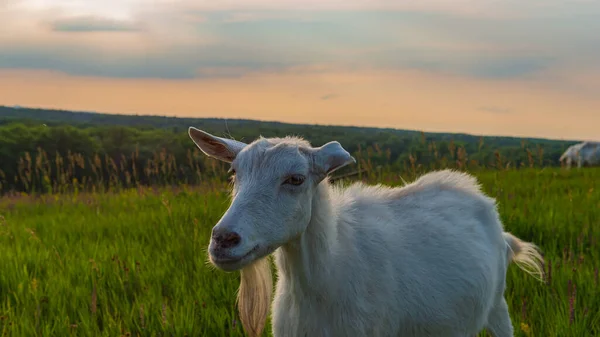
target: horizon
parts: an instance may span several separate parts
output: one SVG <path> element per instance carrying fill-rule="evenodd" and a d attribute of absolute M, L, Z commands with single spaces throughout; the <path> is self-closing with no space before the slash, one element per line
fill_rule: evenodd
<path fill-rule="evenodd" d="M 259 120 L 298 124 L 353 126 L 505 137 L 600 141 L 600 36 L 594 32 L 600 30 L 600 2 L 552 0 L 542 2 L 509 0 L 504 2 L 428 0 L 413 2 L 350 0 L 346 2 L 320 1 L 231 0 L 219 3 L 185 0 L 108 0 L 99 5 L 90 0 L 6 0 L 0 4 L 0 19 L 5 24 L 0 33 L 0 59 L 0 105 L 114 114 Z"/>
<path fill-rule="evenodd" d="M 288 125 L 335 127 L 364 128 L 399 131 L 435 134 L 441 134 L 464 135 L 476 137 L 490 137 L 524 139 L 542 140 L 564 142 L 580 142 L 591 141 L 596 142 L 595 140 L 556 138 L 521 136 L 480 134 L 469 132 L 433 131 L 380 126 L 366 126 L 351 124 L 333 124 L 311 123 L 306 122 L 298 123 L 283 122 L 276 120 L 262 120 L 250 118 L 232 118 L 213 116 L 200 117 L 188 116 L 179 116 L 155 114 L 134 114 L 112 113 L 107 113 L 99 111 L 71 110 L 26 106 L 6 106 L 0 104 L 0 108 L 9 108 L 17 110 L 21 109 L 40 110 L 61 112 L 70 113 L 79 113 L 118 116 L 140 117 L 159 117 L 179 119 L 222 119 L 225 123 L 229 120 L 233 120 L 253 122 L 278 123 Z"/>

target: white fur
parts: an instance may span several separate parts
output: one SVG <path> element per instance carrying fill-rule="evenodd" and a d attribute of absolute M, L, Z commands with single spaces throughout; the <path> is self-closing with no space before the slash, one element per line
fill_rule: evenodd
<path fill-rule="evenodd" d="M 587 141 L 581 143 L 575 144 L 569 147 L 561 156 L 559 160 L 561 163 L 565 162 L 567 168 L 571 168 L 573 163 L 577 163 L 577 167 L 580 168 L 586 165 L 591 166 L 596 165 L 600 165 L 600 142 L 595 142 Z"/>
<path fill-rule="evenodd" d="M 513 336 L 513 329 L 504 297 L 506 271 L 512 260 L 528 272 L 542 275 L 541 257 L 535 246 L 503 231 L 494 200 L 483 194 L 475 178 L 466 174 L 447 170 L 430 173 L 403 187 L 370 186 L 359 183 L 343 188 L 330 185 L 326 174 L 355 161 L 336 141 L 314 149 L 306 141 L 296 138 L 260 139 L 235 152 L 227 145 L 231 140 L 210 136 L 211 149 L 204 145 L 205 135 L 192 128 L 189 134 L 199 148 L 215 158 L 236 152 L 232 165 L 237 173 L 231 206 L 213 230 L 218 232 L 236 230 L 242 237 L 241 243 L 226 253 L 239 257 L 251 251 L 250 255 L 232 264 L 224 264 L 217 257 L 224 254 L 211 239 L 209 250 L 212 263 L 227 271 L 251 268 L 256 272 L 256 261 L 274 253 L 278 276 L 272 307 L 272 328 L 275 337 L 401 336 L 405 337 L 474 336 L 486 327 L 495 337 Z M 267 291 L 239 295 L 246 302 L 239 307 L 246 317 L 253 307 L 260 307 L 271 298 Z M 306 175 L 306 180 L 300 187 L 281 184 L 290 173 Z M 254 337 L 261 334 L 260 319 L 243 321 L 245 328 Z M 267 263 L 262 263 L 260 281 L 270 272 Z M 245 277 L 242 281 L 246 289 L 253 280 Z M 213 147 L 221 141 L 223 149 Z"/>

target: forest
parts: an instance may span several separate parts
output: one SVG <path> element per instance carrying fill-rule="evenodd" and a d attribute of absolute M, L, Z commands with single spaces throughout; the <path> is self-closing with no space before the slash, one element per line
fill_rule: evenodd
<path fill-rule="evenodd" d="M 577 142 L 530 138 L 494 137 L 452 133 L 431 133 L 399 129 L 290 124 L 237 119 L 163 117 L 159 116 L 121 115 L 0 106 L 0 193 L 57 193 L 61 190 L 75 191 L 158 185 L 197 184 L 215 179 L 225 179 L 226 170 L 223 165 L 202 155 L 188 137 L 187 130 L 189 126 L 200 128 L 219 136 L 250 142 L 260 136 L 268 137 L 292 135 L 305 137 L 314 147 L 336 139 L 358 159 L 358 167 L 348 167 L 344 173 L 365 170 L 370 171 L 383 170 L 387 173 L 434 168 L 438 166 L 475 169 L 479 168 L 516 169 L 523 167 L 560 166 L 558 159 L 567 147 Z"/>

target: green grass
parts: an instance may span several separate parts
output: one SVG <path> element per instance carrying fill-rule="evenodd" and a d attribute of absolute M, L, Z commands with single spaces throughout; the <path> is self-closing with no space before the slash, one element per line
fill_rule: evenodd
<path fill-rule="evenodd" d="M 23 196 L 0 199 L 0 331 L 3 336 L 140 336 L 244 336 L 240 324 L 236 321 L 235 296 L 240 273 L 226 273 L 210 267 L 205 260 L 210 230 L 228 206 L 227 193 L 219 189 L 157 189 L 132 190 L 116 194 L 89 194 L 36 197 Z M 547 260 L 546 271 L 551 265 L 551 278 L 547 284 L 539 282 L 513 265 L 509 271 L 507 297 L 517 336 L 590 336 L 600 334 L 600 287 L 598 276 L 600 259 L 600 169 L 575 170 L 545 169 L 535 170 L 481 172 L 477 174 L 487 193 L 497 198 L 506 230 L 540 245 Z"/>

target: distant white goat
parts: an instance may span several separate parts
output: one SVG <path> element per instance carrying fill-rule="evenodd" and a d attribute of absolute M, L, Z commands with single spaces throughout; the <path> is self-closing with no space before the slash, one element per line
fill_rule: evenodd
<path fill-rule="evenodd" d="M 586 165 L 591 166 L 596 165 L 600 165 L 600 142 L 591 142 L 588 141 L 576 144 L 569 147 L 559 159 L 560 163 L 565 162 L 567 168 L 571 168 L 573 162 L 576 162 L 579 169 L 580 168 Z"/>
<path fill-rule="evenodd" d="M 263 331 L 269 310 L 273 288 L 268 255 L 274 252 L 278 275 L 272 314 L 272 330 L 275 337 L 377 336 L 460 337 L 473 336 L 485 328 L 496 337 L 513 337 L 513 328 L 504 296 L 506 271 L 511 261 L 515 261 L 524 271 L 542 276 L 541 257 L 536 246 L 503 231 L 494 200 L 484 195 L 475 179 L 469 175 L 448 170 L 426 174 L 413 183 L 397 188 L 356 184 L 345 189 L 330 185 L 326 175 L 356 160 L 335 140 L 317 148 L 300 138 L 260 138 L 250 144 L 218 137 L 191 127 L 188 134 L 206 155 L 230 163 L 235 176 L 230 207 L 213 229 L 208 251 L 210 261 L 223 271 L 241 270 L 241 282 L 238 297 L 239 316 L 249 336 L 259 336 Z"/>

